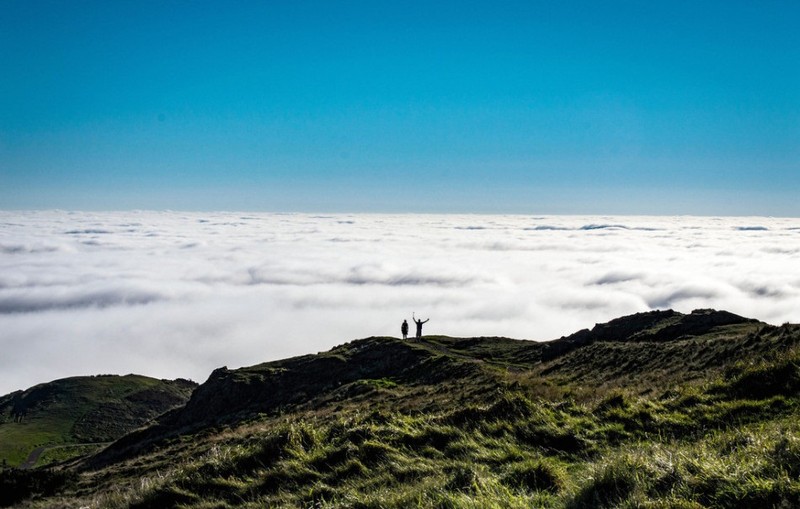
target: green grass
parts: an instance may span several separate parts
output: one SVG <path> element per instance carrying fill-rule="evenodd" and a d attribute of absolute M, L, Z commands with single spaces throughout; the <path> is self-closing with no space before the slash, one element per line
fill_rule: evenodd
<path fill-rule="evenodd" d="M 62 419 L 43 419 L 36 422 L 23 425 L 13 425 L 6 424 L 0 425 L 0 461 L 9 466 L 16 466 L 22 463 L 33 449 L 39 446 L 63 443 L 70 428 L 67 421 Z"/>
<path fill-rule="evenodd" d="M 74 377 L 36 386 L 24 392 L 7 395 L 0 399 L 0 462 L 5 461 L 7 466 L 16 466 L 22 463 L 35 447 L 92 442 L 108 442 L 121 436 L 170 408 L 186 401 L 192 388 L 191 383 L 171 382 L 136 375 L 117 376 Z M 84 451 L 78 449 L 66 449 L 57 456 L 66 460 L 65 453 L 72 452 L 77 455 Z M 16 416 L 22 412 L 22 419 Z"/>
<path fill-rule="evenodd" d="M 529 399 L 518 392 L 504 392 L 492 403 L 431 415 L 411 415 L 381 412 L 350 417 L 300 419 L 282 424 L 272 423 L 260 434 L 249 435 L 251 429 L 231 430 L 226 445 L 219 445 L 202 457 L 185 460 L 177 470 L 142 489 L 129 490 L 115 507 L 236 507 L 240 506 L 390 508 L 413 507 L 558 507 L 562 508 L 631 507 L 793 507 L 800 503 L 800 425 L 793 411 L 777 418 L 769 411 L 764 419 L 745 424 L 717 421 L 714 430 L 701 433 L 677 433 L 669 420 L 655 418 L 666 409 L 647 399 L 611 395 L 592 408 Z M 608 431 L 621 420 L 633 419 L 630 432 L 623 439 Z M 692 422 L 695 404 L 672 412 Z M 579 442 L 558 442 L 569 436 L 583 437 Z M 641 417 L 641 412 L 652 412 L 652 419 Z"/>
<path fill-rule="evenodd" d="M 36 463 L 34 467 L 47 467 L 76 457 L 89 455 L 97 451 L 109 443 L 99 443 L 97 444 L 81 445 L 71 444 L 54 446 L 45 450 Z"/>
<path fill-rule="evenodd" d="M 330 508 L 644 508 L 663 509 L 800 507 L 800 384 L 795 383 L 800 357 L 800 328 L 767 328 L 749 322 L 708 329 L 698 336 L 663 339 L 669 331 L 689 331 L 679 315 L 670 314 L 662 324 L 640 319 L 648 328 L 641 334 L 617 321 L 611 330 L 623 330 L 625 341 L 586 344 L 546 362 L 534 362 L 536 353 L 506 340 L 433 337 L 417 343 L 404 343 L 384 337 L 346 344 L 321 357 L 309 356 L 220 373 L 203 391 L 211 406 L 185 409 L 185 415 L 209 420 L 193 428 L 191 420 L 179 420 L 175 434 L 86 465 L 84 471 L 66 470 L 73 477 L 42 479 L 30 489 L 23 478 L 0 476 L 23 494 L 39 489 L 47 497 L 27 502 L 22 507 L 195 508 L 265 507 Z M 237 394 L 258 399 L 237 401 L 235 413 L 222 413 L 215 422 L 201 412 L 204 408 L 229 409 L 212 397 L 221 394 L 229 401 Z M 592 370 L 614 365 L 613 372 L 600 372 L 592 385 L 582 374 L 565 375 L 565 369 L 586 358 Z M 642 345 L 641 336 L 657 337 L 659 342 Z M 735 355 L 734 348 L 744 348 L 745 357 Z M 587 359 L 588 353 L 611 357 Z M 650 372 L 659 361 L 663 371 Z M 623 364 L 627 373 L 614 375 Z"/>

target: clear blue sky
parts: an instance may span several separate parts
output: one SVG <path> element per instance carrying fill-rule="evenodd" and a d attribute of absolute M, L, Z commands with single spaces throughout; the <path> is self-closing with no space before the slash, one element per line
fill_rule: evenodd
<path fill-rule="evenodd" d="M 0 208 L 260 210 L 311 211 L 416 211 L 562 213 L 742 214 L 800 216 L 800 1 L 606 1 L 564 2 L 300 1 L 225 2 L 4 0 L 0 9 Z"/>

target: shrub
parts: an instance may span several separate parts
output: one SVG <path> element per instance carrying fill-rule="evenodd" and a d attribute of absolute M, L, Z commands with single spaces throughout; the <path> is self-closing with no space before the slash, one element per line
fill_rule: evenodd
<path fill-rule="evenodd" d="M 729 377 L 733 378 L 728 388 L 728 393 L 735 397 L 754 399 L 763 399 L 778 395 L 795 395 L 800 389 L 800 368 L 793 358 L 788 358 L 775 363 L 765 363 L 744 368 L 740 366 L 729 373 Z"/>
<path fill-rule="evenodd" d="M 704 504 L 716 507 L 735 508 L 768 507 L 798 507 L 800 503 L 800 491 L 796 486 L 784 481 L 769 480 L 747 475 L 744 479 L 732 478 L 712 477 L 705 479 L 696 488 L 699 501 Z"/>
<path fill-rule="evenodd" d="M 531 491 L 547 491 L 555 493 L 563 489 L 565 483 L 564 478 L 565 474 L 561 468 L 552 462 L 541 460 L 530 460 L 524 462 L 513 464 L 502 478 L 502 481 L 507 485 L 516 488 Z"/>
<path fill-rule="evenodd" d="M 322 472 L 329 471 L 338 465 L 343 463 L 356 454 L 357 450 L 354 446 L 348 444 L 346 445 L 326 450 L 320 455 L 310 461 L 310 465 L 314 468 Z"/>
<path fill-rule="evenodd" d="M 470 493 L 475 493 L 478 488 L 479 477 L 476 471 L 470 467 L 461 465 L 452 469 L 448 480 L 445 485 L 445 488 L 452 491 L 458 491 Z"/>
<path fill-rule="evenodd" d="M 795 479 L 800 477 L 800 441 L 795 437 L 789 437 L 783 436 L 776 444 L 770 453 L 769 458 L 777 471 L 786 473 L 790 477 Z"/>
<path fill-rule="evenodd" d="M 494 422 L 501 421 L 506 422 L 530 418 L 536 411 L 531 401 L 518 393 L 510 392 L 504 392 L 497 401 L 488 407 L 478 407 L 473 405 L 450 413 L 443 419 L 445 423 L 471 428 L 484 422 Z"/>
<path fill-rule="evenodd" d="M 584 438 L 580 437 L 571 429 L 559 428 L 552 425 L 528 424 L 517 429 L 516 434 L 517 439 L 524 443 L 542 448 L 543 450 L 572 455 L 591 452 L 591 446 Z"/>
<path fill-rule="evenodd" d="M 614 392 L 602 400 L 596 407 L 595 412 L 599 414 L 603 414 L 613 409 L 626 409 L 630 407 L 630 402 L 622 392 Z"/>
<path fill-rule="evenodd" d="M 640 476 L 645 469 L 643 463 L 624 457 L 602 467 L 575 496 L 567 506 L 572 509 L 609 508 L 616 507 L 631 496 L 640 483 Z"/>
<path fill-rule="evenodd" d="M 247 452 L 235 457 L 221 465 L 210 464 L 205 468 L 200 469 L 207 475 L 223 475 L 231 473 L 241 474 L 245 474 L 259 468 L 268 468 L 274 465 L 278 461 L 286 457 L 286 450 L 290 444 L 291 439 L 288 430 L 282 430 L 277 432 L 268 434 L 256 444 L 254 448 Z"/>
<path fill-rule="evenodd" d="M 165 486 L 148 493 L 138 502 L 130 504 L 130 509 L 159 509 L 167 507 L 175 507 L 184 504 L 191 504 L 201 501 L 198 496 L 183 489 L 173 486 Z"/>
<path fill-rule="evenodd" d="M 426 446 L 432 447 L 440 451 L 445 449 L 452 443 L 458 440 L 464 436 L 459 429 L 449 426 L 444 427 L 428 426 L 420 432 L 415 434 L 404 434 L 398 440 L 399 443 L 411 449 L 420 449 Z"/>
<path fill-rule="evenodd" d="M 367 476 L 369 473 L 369 469 L 362 464 L 358 459 L 351 459 L 334 470 L 329 477 L 331 484 L 338 484 L 349 478 L 354 477 Z"/>
<path fill-rule="evenodd" d="M 359 459 L 367 465 L 373 465 L 386 459 L 390 453 L 396 451 L 390 446 L 378 441 L 369 440 L 366 441 L 359 447 L 358 452 Z"/>
<path fill-rule="evenodd" d="M 278 466 L 281 467 L 268 471 L 254 488 L 257 493 L 274 493 L 280 490 L 294 490 L 310 484 L 320 479 L 321 475 L 317 472 L 296 461 L 292 461 Z"/>
<path fill-rule="evenodd" d="M 202 477 L 199 473 L 175 483 L 186 493 L 190 493 L 193 495 L 198 495 L 203 499 L 217 498 L 231 501 L 235 501 L 239 499 L 239 492 L 244 487 L 244 483 L 237 479 L 214 477 Z"/>

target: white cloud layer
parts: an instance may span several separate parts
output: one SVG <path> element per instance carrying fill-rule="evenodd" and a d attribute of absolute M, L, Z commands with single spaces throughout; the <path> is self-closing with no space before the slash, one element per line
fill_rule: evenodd
<path fill-rule="evenodd" d="M 720 308 L 773 323 L 800 321 L 800 219 L 757 218 L 397 215 L 332 215 L 150 212 L 76 213 L 52 212 L 0 212 L 0 394 L 57 378 L 81 374 L 135 372 L 164 378 L 185 377 L 202 382 L 216 366 L 236 367 L 326 349 L 343 342 L 372 335 L 398 335 L 400 322 L 412 314 L 431 319 L 424 332 L 457 336 L 498 335 L 546 341 L 622 315 L 652 309 L 672 308 L 685 312 L 702 307 Z"/>

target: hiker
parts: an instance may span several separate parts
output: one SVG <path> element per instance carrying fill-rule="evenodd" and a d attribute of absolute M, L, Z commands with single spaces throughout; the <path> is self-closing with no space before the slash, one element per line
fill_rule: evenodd
<path fill-rule="evenodd" d="M 422 335 L 422 325 L 427 322 L 431 319 L 427 319 L 423 321 L 421 320 L 416 319 L 412 312 L 412 319 L 416 324 L 416 337 L 417 339 L 421 339 Z"/>
<path fill-rule="evenodd" d="M 404 320 L 401 326 L 401 332 L 404 340 L 406 340 L 408 335 L 409 327 L 407 320 Z"/>

